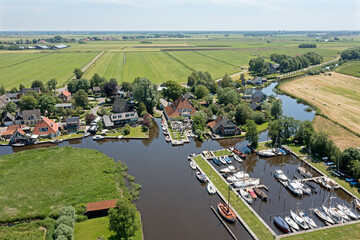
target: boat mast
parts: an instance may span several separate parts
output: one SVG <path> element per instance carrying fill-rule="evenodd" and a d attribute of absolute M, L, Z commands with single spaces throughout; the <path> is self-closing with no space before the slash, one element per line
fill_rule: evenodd
<path fill-rule="evenodd" d="M 229 206 L 230 202 L 229 204 L 230 198 L 230 188 L 231 188 L 229 184 L 228 193 L 228 201 L 227 208 L 227 212 L 229 212 L 229 208 L 231 208 Z"/>

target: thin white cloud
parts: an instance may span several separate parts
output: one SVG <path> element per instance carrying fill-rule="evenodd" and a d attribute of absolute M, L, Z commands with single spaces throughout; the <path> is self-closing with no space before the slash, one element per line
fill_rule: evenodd
<path fill-rule="evenodd" d="M 281 5 L 276 5 L 276 3 L 272 2 L 272 4 L 269 4 L 268 2 L 261 0 L 211 0 L 211 2 L 221 4 L 235 5 L 244 4 L 251 6 L 255 6 L 270 10 L 275 10 L 285 12 L 291 12 L 292 10 L 292 9 L 285 7 Z"/>

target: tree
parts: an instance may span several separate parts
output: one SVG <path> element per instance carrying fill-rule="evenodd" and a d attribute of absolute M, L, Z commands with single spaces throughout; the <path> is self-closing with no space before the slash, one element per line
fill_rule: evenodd
<path fill-rule="evenodd" d="M 10 93 L 17 93 L 18 91 L 16 87 L 13 87 L 10 91 Z"/>
<path fill-rule="evenodd" d="M 252 120 L 247 120 L 246 123 L 245 127 L 246 129 L 246 140 L 250 142 L 250 146 L 253 148 L 256 148 L 258 145 L 259 136 L 259 132 L 258 132 L 256 123 Z"/>
<path fill-rule="evenodd" d="M 138 222 L 136 221 L 136 217 L 137 211 L 135 205 L 125 198 L 121 198 L 116 204 L 117 208 L 110 208 L 108 216 L 109 218 L 109 230 L 110 230 L 116 233 L 118 239 L 123 239 L 121 238 L 127 239 L 135 235 L 136 230 L 140 227 Z"/>
<path fill-rule="evenodd" d="M 118 86 L 118 82 L 116 78 L 112 78 L 108 81 L 113 83 L 117 86 Z"/>
<path fill-rule="evenodd" d="M 309 146 L 311 137 L 315 130 L 311 121 L 306 120 L 301 122 L 295 134 L 295 139 L 296 139 L 303 142 L 306 146 Z"/>
<path fill-rule="evenodd" d="M 80 90 L 81 89 L 85 91 L 85 92 L 89 92 L 88 91 L 90 87 L 90 84 L 88 80 L 86 79 L 78 79 L 80 80 L 76 80 L 76 92 Z"/>
<path fill-rule="evenodd" d="M 137 110 L 138 116 L 143 116 L 145 112 L 146 113 L 147 112 L 146 109 L 146 107 L 144 103 L 142 102 L 140 102 Z"/>
<path fill-rule="evenodd" d="M 201 110 L 196 112 L 193 119 L 194 119 L 193 128 L 194 130 L 198 129 L 202 131 L 205 129 L 205 126 L 207 118 L 206 114 Z"/>
<path fill-rule="evenodd" d="M 19 105 L 21 110 L 31 110 L 36 108 L 38 104 L 38 101 L 34 97 L 30 95 L 28 95 L 21 97 L 21 99 L 19 101 Z"/>
<path fill-rule="evenodd" d="M 245 80 L 245 73 L 241 73 L 240 76 L 240 80 Z"/>
<path fill-rule="evenodd" d="M 240 104 L 236 107 L 235 116 L 235 121 L 239 124 L 243 125 L 246 124 L 246 121 L 252 119 L 253 115 L 253 110 L 248 106 L 244 104 Z"/>
<path fill-rule="evenodd" d="M 19 84 L 19 91 L 20 91 L 26 87 L 22 84 Z"/>
<path fill-rule="evenodd" d="M 228 76 L 228 74 L 225 74 L 221 81 L 219 83 L 222 88 L 231 87 L 232 87 L 232 82 L 233 82 L 231 78 L 231 77 Z"/>
<path fill-rule="evenodd" d="M 50 91 L 54 91 L 55 93 L 57 83 L 56 79 L 51 79 L 47 82 L 47 86 Z"/>
<path fill-rule="evenodd" d="M 106 82 L 106 79 L 104 77 L 100 77 L 99 74 L 95 73 L 97 74 L 94 74 L 90 81 L 90 87 L 93 88 L 95 86 L 100 86 L 102 88 Z"/>
<path fill-rule="evenodd" d="M 199 99 L 201 99 L 209 94 L 209 90 L 203 85 L 198 85 L 195 90 L 195 96 Z"/>
<path fill-rule="evenodd" d="M 72 240 L 73 238 L 73 228 L 72 228 L 69 226 L 64 224 L 60 224 L 55 230 L 54 232 L 55 240 L 59 240 L 63 239 Z"/>
<path fill-rule="evenodd" d="M 166 89 L 164 89 L 164 97 L 169 101 L 173 101 L 179 98 L 183 92 L 183 88 L 178 82 L 172 81 L 168 81 L 164 83 L 166 84 L 165 85 Z"/>
<path fill-rule="evenodd" d="M 134 96 L 139 102 L 143 102 L 145 104 L 146 108 L 149 113 L 153 113 L 153 108 L 157 105 L 158 101 L 158 94 L 157 87 L 156 85 L 152 85 L 150 80 L 146 78 L 136 78 L 133 84 L 134 92 Z"/>
<path fill-rule="evenodd" d="M 34 80 L 31 85 L 31 88 L 38 88 L 42 91 L 40 92 L 46 92 L 46 90 L 45 86 L 43 82 L 39 80 Z"/>
<path fill-rule="evenodd" d="M 122 85 L 122 89 L 124 92 L 129 91 L 133 90 L 132 89 L 132 84 L 129 82 L 123 82 Z"/>
<path fill-rule="evenodd" d="M 279 118 L 282 114 L 283 112 L 282 107 L 282 103 L 280 99 L 275 99 L 272 104 L 271 111 L 270 109 L 271 113 L 271 114 L 275 119 L 279 119 Z"/>
<path fill-rule="evenodd" d="M 234 88 L 220 88 L 220 90 L 218 90 L 218 101 L 220 104 L 224 104 L 226 105 L 230 103 L 234 104 L 235 106 L 237 103 L 239 98 L 239 94 L 237 92 Z"/>
<path fill-rule="evenodd" d="M 279 120 L 273 120 L 275 121 L 270 121 L 268 127 L 268 135 L 272 141 L 274 145 L 281 145 L 281 141 L 282 139 L 281 135 L 283 130 L 283 126 L 280 124 Z"/>
<path fill-rule="evenodd" d="M 111 97 L 115 95 L 117 90 L 116 89 L 117 85 L 114 81 L 110 82 L 112 81 L 105 83 L 103 89 L 104 92 L 107 97 Z"/>
<path fill-rule="evenodd" d="M 259 125 L 265 122 L 265 116 L 263 112 L 260 112 L 258 111 L 253 114 L 253 119 L 255 123 Z"/>
<path fill-rule="evenodd" d="M 346 173 L 351 174 L 353 171 L 353 165 L 354 167 L 353 161 L 360 161 L 360 153 L 357 149 L 353 148 L 346 148 L 341 154 L 341 155 L 338 162 L 337 160 L 337 164 L 339 165 L 340 170 L 344 171 Z M 357 164 L 358 163 L 354 164 L 357 165 Z"/>
<path fill-rule="evenodd" d="M 75 68 L 73 72 L 75 75 L 76 79 L 80 79 L 83 75 L 84 74 L 79 68 Z"/>
<path fill-rule="evenodd" d="M 8 102 L 4 108 L 5 111 L 9 113 L 14 113 L 16 111 L 17 107 L 17 105 L 13 102 Z"/>
<path fill-rule="evenodd" d="M 38 101 L 38 105 L 37 107 L 42 111 L 40 112 L 44 115 L 47 111 L 50 114 L 54 112 L 55 111 L 56 99 L 54 97 L 46 95 L 41 95 Z"/>
<path fill-rule="evenodd" d="M 86 92 L 82 89 L 80 89 L 73 97 L 77 106 L 86 107 L 88 104 L 88 96 Z"/>
<path fill-rule="evenodd" d="M 260 57 L 258 57 L 250 60 L 249 65 L 249 70 L 255 72 L 253 73 L 260 76 L 264 76 L 268 70 L 268 66 L 265 61 L 264 58 Z"/>
<path fill-rule="evenodd" d="M 85 120 L 87 124 L 90 124 L 94 119 L 95 121 L 96 116 L 92 113 L 87 113 L 85 116 Z"/>
<path fill-rule="evenodd" d="M 6 92 L 4 85 L 2 84 L 0 88 L 0 95 L 4 95 Z"/>

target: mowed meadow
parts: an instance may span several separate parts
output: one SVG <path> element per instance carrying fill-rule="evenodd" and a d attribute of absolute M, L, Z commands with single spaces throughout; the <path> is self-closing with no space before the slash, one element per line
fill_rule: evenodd
<path fill-rule="evenodd" d="M 96 41 L 85 44 L 69 43 L 69 48 L 58 50 L 32 50 L 14 51 L 0 50 L 0 82 L 8 90 L 21 84 L 30 87 L 32 81 L 37 80 L 47 81 L 54 77 L 58 82 L 58 87 L 64 86 L 73 76 L 74 68 L 82 68 L 98 55 L 101 51 L 105 51 L 102 57 L 88 69 L 84 76 L 88 80 L 96 73 L 108 79 L 115 78 L 120 82 L 126 81 L 131 82 L 137 77 L 145 77 L 158 84 L 171 80 L 184 84 L 192 71 L 208 71 L 214 79 L 218 79 L 227 74 L 233 74 L 248 70 L 249 59 L 259 56 L 264 56 L 268 62 L 272 53 L 286 54 L 290 56 L 294 56 L 314 51 L 322 55 L 325 62 L 340 56 L 341 51 L 347 48 L 357 46 L 360 42 L 360 38 L 335 42 L 316 42 L 316 38 L 298 34 L 299 35 L 274 36 L 265 38 L 259 37 L 245 37 L 240 34 L 232 34 L 228 37 L 218 34 L 211 34 L 207 36 L 195 33 L 192 38 L 184 39 L 148 39 L 149 43 L 143 44 L 140 40 L 128 41 Z M 313 49 L 298 48 L 299 43 L 317 43 L 317 48 Z M 355 71 L 354 66 L 350 71 Z"/>

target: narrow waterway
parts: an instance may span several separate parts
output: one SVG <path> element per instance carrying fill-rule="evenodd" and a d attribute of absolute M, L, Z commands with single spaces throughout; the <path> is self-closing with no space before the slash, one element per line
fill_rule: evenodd
<path fill-rule="evenodd" d="M 206 186 L 199 183 L 195 176 L 195 172 L 190 167 L 186 157 L 192 153 L 199 153 L 204 150 L 215 150 L 234 146 L 244 151 L 249 151 L 246 146 L 248 142 L 243 138 L 230 139 L 215 141 L 198 142 L 191 139 L 190 143 L 175 147 L 165 141 L 163 134 L 159 127 L 161 121 L 157 118 L 155 127 L 151 129 L 149 140 L 116 140 L 94 141 L 90 138 L 64 142 L 58 145 L 65 146 L 69 145 L 74 147 L 96 149 L 113 158 L 117 161 L 122 161 L 126 163 L 129 169 L 129 174 L 135 176 L 136 182 L 142 185 L 142 189 L 140 193 L 140 198 L 137 202 L 137 206 L 141 213 L 145 238 L 150 240 L 185 239 L 232 239 L 222 224 L 211 210 L 210 206 L 215 206 L 221 199 L 216 195 L 211 196 L 207 193 Z M 233 161 L 233 165 L 248 172 L 250 176 L 259 178 L 269 189 L 267 193 L 270 198 L 268 202 L 256 201 L 253 207 L 272 229 L 279 233 L 273 223 L 273 217 L 279 215 L 287 215 L 290 209 L 303 209 L 309 214 L 312 207 L 319 207 L 329 195 L 328 191 L 321 189 L 319 193 L 299 198 L 295 197 L 272 176 L 272 172 L 276 169 L 282 169 L 292 179 L 297 167 L 303 164 L 299 160 L 292 156 L 277 157 L 266 159 L 262 159 L 252 153 L 248 159 L 238 166 Z M 315 113 L 303 111 L 306 107 L 287 96 L 277 95 L 282 99 L 284 114 L 300 120 L 312 120 Z M 234 224 L 228 224 L 238 239 L 252 239 L 244 227 L 238 221 Z M 0 154 L 2 155 L 34 148 L 55 146 L 53 144 L 42 144 L 20 148 L 4 147 L 0 148 Z M 344 203 L 349 206 L 349 197 L 340 190 L 334 192 L 333 202 Z M 262 91 L 268 95 L 273 94 L 274 82 Z M 260 141 L 267 140 L 267 132 L 260 133 Z M 323 224 L 314 217 L 319 225 Z M 86 159 L 83 160 L 86 165 Z"/>

